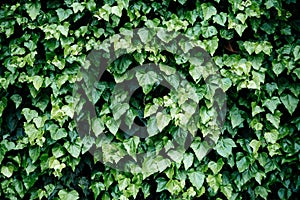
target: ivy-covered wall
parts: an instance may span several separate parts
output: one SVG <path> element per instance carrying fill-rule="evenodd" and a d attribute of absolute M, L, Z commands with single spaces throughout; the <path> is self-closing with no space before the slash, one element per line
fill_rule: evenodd
<path fill-rule="evenodd" d="M 0 199 L 7 199 L 155 199 L 298 199 L 300 194 L 300 102 L 300 4 L 294 0 L 214 0 L 209 1 L 167 0 L 162 2 L 133 0 L 78 1 L 74 0 L 32 1 L 0 1 L 0 179 Z M 108 149 L 100 138 L 80 137 L 74 117 L 76 102 L 73 89 L 78 79 L 78 72 L 85 64 L 86 59 L 93 49 L 117 34 L 128 34 L 139 28 L 153 28 L 157 27 L 183 34 L 209 53 L 219 72 L 220 89 L 226 94 L 226 111 L 217 143 L 207 155 L 203 155 L 211 119 L 216 117 L 204 78 L 194 65 L 181 55 L 175 54 L 148 45 L 145 49 L 128 49 L 127 53 L 110 64 L 96 87 L 93 99 L 98 117 L 89 123 L 97 136 L 104 134 L 111 144 Z M 129 104 L 116 108 L 113 93 L 114 85 L 127 79 L 125 72 L 145 63 L 155 63 L 169 75 L 178 70 L 196 91 L 196 103 L 186 104 L 189 96 L 173 93 L 159 85 L 160 79 L 152 74 L 138 72 L 137 79 L 141 87 L 132 96 Z M 125 155 L 136 159 L 134 154 L 163 151 L 169 159 L 164 161 L 159 157 L 139 160 L 144 168 L 155 166 L 153 170 L 124 172 L 110 164 L 117 164 Z M 130 124 L 134 122 L 150 127 L 146 139 L 135 136 L 130 137 L 120 130 L 120 115 L 126 115 L 125 123 Z M 171 142 L 173 137 L 179 143 L 186 140 L 188 136 L 178 132 L 176 128 L 181 123 L 194 131 L 194 137 L 186 151 L 178 151 Z M 192 112 L 191 104 L 199 106 L 199 120 L 194 127 L 186 120 L 186 114 L 180 119 L 180 110 Z M 102 149 L 99 155 L 88 152 L 93 144 Z M 158 105 L 167 108 L 158 113 Z M 169 84 L 178 84 L 172 77 Z"/>

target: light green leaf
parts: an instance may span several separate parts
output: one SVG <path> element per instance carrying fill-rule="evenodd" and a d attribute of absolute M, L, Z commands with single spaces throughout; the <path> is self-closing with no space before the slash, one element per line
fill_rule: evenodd
<path fill-rule="evenodd" d="M 85 8 L 85 6 L 80 3 L 74 2 L 72 5 L 73 10 L 75 14 L 79 11 L 82 12 Z"/>
<path fill-rule="evenodd" d="M 277 106 L 281 104 L 281 103 L 278 97 L 274 96 L 270 99 L 267 99 L 263 101 L 263 106 L 267 107 L 270 111 L 274 114 L 275 109 L 276 111 Z"/>
<path fill-rule="evenodd" d="M 224 164 L 224 163 L 221 157 L 217 162 L 217 163 L 213 161 L 210 161 L 208 164 L 208 168 L 210 168 L 213 172 L 214 175 L 218 174 L 218 173 L 222 168 Z"/>
<path fill-rule="evenodd" d="M 5 177 L 10 178 L 12 176 L 14 169 L 15 168 L 11 165 L 7 166 L 2 166 L 1 168 L 1 172 Z"/>
<path fill-rule="evenodd" d="M 61 8 L 60 8 L 56 10 L 56 12 L 59 18 L 60 23 L 61 22 L 66 19 L 72 14 L 72 10 L 68 9 L 65 10 Z"/>
<path fill-rule="evenodd" d="M 138 81 L 140 86 L 143 88 L 143 92 L 146 94 L 150 92 L 150 91 L 147 87 L 148 85 L 148 87 L 153 85 L 154 84 L 158 81 L 159 81 L 159 80 L 156 73 L 152 71 L 146 72 L 138 72 L 140 71 L 136 72 L 136 77 Z"/>
<path fill-rule="evenodd" d="M 53 140 L 59 140 L 66 137 L 67 135 L 67 131 L 63 128 L 61 128 L 56 131 L 54 131 L 50 132 L 50 135 Z"/>
<path fill-rule="evenodd" d="M 294 59 L 294 61 L 296 61 L 300 59 L 300 46 L 299 45 L 295 47 L 293 51 Z"/>
<path fill-rule="evenodd" d="M 299 101 L 299 99 L 294 97 L 294 96 L 289 94 L 285 94 L 281 96 L 280 95 L 280 99 L 284 105 L 291 115 L 293 114 L 293 113 L 296 109 L 298 105 Z"/>
<path fill-rule="evenodd" d="M 185 170 L 187 170 L 192 166 L 194 159 L 194 157 L 192 153 L 186 153 L 183 158 L 183 162 Z"/>
<path fill-rule="evenodd" d="M 213 190 L 216 193 L 221 185 L 222 183 L 222 174 L 218 174 L 217 176 L 209 175 L 207 176 L 206 180 L 208 184 Z"/>
<path fill-rule="evenodd" d="M 236 167 L 237 165 L 238 170 L 240 173 L 244 171 L 249 167 L 250 163 L 250 161 L 248 157 L 244 157 L 242 158 L 236 162 Z"/>
<path fill-rule="evenodd" d="M 268 143 L 270 143 L 275 144 L 278 138 L 279 134 L 279 132 L 275 129 L 274 129 L 270 132 L 266 132 L 264 135 L 264 137 Z"/>
<path fill-rule="evenodd" d="M 203 16 L 205 21 L 210 19 L 213 16 L 217 14 L 217 9 L 213 6 L 207 3 L 203 3 L 202 5 L 201 3 L 201 7 L 203 12 Z"/>
<path fill-rule="evenodd" d="M 40 76 L 35 76 L 32 78 L 33 84 L 33 85 L 37 91 L 39 90 L 43 83 L 43 78 Z"/>
<path fill-rule="evenodd" d="M 29 15 L 32 20 L 35 20 L 37 17 L 40 11 L 41 7 L 41 5 L 39 1 L 34 2 L 36 3 L 26 3 L 25 5 L 26 11 Z"/>
<path fill-rule="evenodd" d="M 105 124 L 111 133 L 114 135 L 116 134 L 119 128 L 121 121 L 119 120 L 115 121 L 117 120 L 113 120 L 115 119 L 111 117 L 110 116 Z"/>
<path fill-rule="evenodd" d="M 171 116 L 169 114 L 161 113 L 163 112 L 158 112 L 156 116 L 157 122 L 157 126 L 160 132 L 168 125 L 171 120 Z"/>
<path fill-rule="evenodd" d="M 256 196 L 257 198 L 257 196 L 261 196 L 263 199 L 267 200 L 268 198 L 267 199 L 268 195 L 268 191 L 269 192 L 271 191 L 262 186 L 257 186 L 254 191 Z"/>
<path fill-rule="evenodd" d="M 229 185 L 223 186 L 223 185 L 220 187 L 221 191 L 227 198 L 227 199 L 231 199 L 232 197 L 233 188 L 232 187 L 230 183 Z"/>
<path fill-rule="evenodd" d="M 252 149 L 253 151 L 253 153 L 257 153 L 258 150 L 261 145 L 261 142 L 257 140 L 256 141 L 255 139 L 251 141 L 249 145 Z"/>
<path fill-rule="evenodd" d="M 76 190 L 68 191 L 64 189 L 63 189 L 59 191 L 58 194 L 58 195 L 61 200 L 75 200 L 79 199 L 79 195 L 77 191 Z"/>
<path fill-rule="evenodd" d="M 268 113 L 267 115 L 266 113 L 266 117 L 269 122 L 271 122 L 272 125 L 278 129 L 279 128 L 280 120 L 280 116 L 283 114 L 279 111 L 277 109 L 273 115 L 272 115 Z"/>
<path fill-rule="evenodd" d="M 38 117 L 38 115 L 37 111 L 33 110 L 31 110 L 28 108 L 24 108 L 22 111 L 22 113 L 25 117 L 26 121 L 29 122 L 34 118 Z"/>
<path fill-rule="evenodd" d="M 189 179 L 193 186 L 197 188 L 199 190 L 202 186 L 204 182 L 205 176 L 202 172 L 196 171 L 197 172 L 192 172 L 188 174 Z"/>
<path fill-rule="evenodd" d="M 96 137 L 97 137 L 102 133 L 105 128 L 104 126 L 104 122 L 99 118 L 94 118 L 92 121 L 92 129 Z"/>
<path fill-rule="evenodd" d="M 148 117 L 153 114 L 157 112 L 155 111 L 157 111 L 159 106 L 156 104 L 148 104 L 145 106 L 144 115 L 145 118 Z"/>
<path fill-rule="evenodd" d="M 238 108 L 234 106 L 230 111 L 229 116 L 230 114 L 231 124 L 233 128 L 234 128 L 240 125 L 245 119 L 243 118 L 242 117 Z"/>
<path fill-rule="evenodd" d="M 228 158 L 232 153 L 232 148 L 236 147 L 236 145 L 234 141 L 232 139 L 228 138 L 223 139 L 223 138 L 219 140 L 218 141 L 218 142 L 214 148 L 217 152 L 217 153 L 223 157 Z"/>
<path fill-rule="evenodd" d="M 19 94 L 15 94 L 10 97 L 10 98 L 15 104 L 15 108 L 18 108 L 22 102 L 22 98 Z"/>

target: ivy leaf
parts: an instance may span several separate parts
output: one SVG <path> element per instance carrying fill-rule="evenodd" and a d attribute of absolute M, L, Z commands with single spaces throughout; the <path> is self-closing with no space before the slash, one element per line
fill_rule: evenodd
<path fill-rule="evenodd" d="M 250 163 L 250 161 L 248 157 L 244 157 L 242 158 L 236 162 L 236 167 L 237 165 L 238 170 L 240 173 L 244 171 L 249 167 Z"/>
<path fill-rule="evenodd" d="M 168 125 L 171 120 L 171 116 L 167 114 L 161 113 L 163 112 L 158 112 L 156 116 L 157 122 L 157 126 L 160 132 Z"/>
<path fill-rule="evenodd" d="M 222 159 L 221 157 L 217 162 L 217 163 L 213 161 L 210 161 L 208 164 L 208 168 L 210 168 L 213 172 L 214 175 L 216 175 L 222 168 L 224 164 L 223 160 Z"/>
<path fill-rule="evenodd" d="M 139 85 L 143 88 L 143 92 L 146 94 L 148 94 L 150 92 L 151 88 L 150 87 L 150 91 L 148 87 L 148 86 L 152 86 L 154 84 L 158 81 L 159 81 L 159 80 L 156 73 L 152 71 L 146 72 L 138 72 L 140 71 L 136 72 L 136 77 L 139 83 Z"/>
<path fill-rule="evenodd" d="M 96 137 L 97 137 L 103 132 L 105 128 L 104 126 L 104 122 L 99 118 L 94 118 L 92 121 L 92 129 Z"/>
<path fill-rule="evenodd" d="M 15 94 L 11 96 L 10 99 L 14 102 L 15 106 L 15 108 L 18 108 L 22 102 L 22 98 L 19 94 Z"/>
<path fill-rule="evenodd" d="M 155 180 L 157 183 L 157 187 L 156 192 L 160 192 L 166 189 L 167 180 L 165 178 L 161 177 L 160 177 Z"/>
<path fill-rule="evenodd" d="M 282 114 L 280 111 L 276 110 L 274 115 L 271 115 L 269 112 L 266 116 L 268 121 L 272 123 L 270 124 L 273 124 L 274 127 L 279 128 L 280 118 L 280 117 Z"/>
<path fill-rule="evenodd" d="M 33 84 L 33 85 L 37 91 L 39 90 L 43 83 L 43 78 L 39 76 L 35 76 L 32 78 Z"/>
<path fill-rule="evenodd" d="M 129 108 L 130 107 L 128 103 L 118 103 L 112 107 L 112 109 L 114 120 L 116 120 L 120 119 L 120 118 Z"/>
<path fill-rule="evenodd" d="M 267 190 L 265 187 L 261 186 L 257 186 L 254 191 L 256 196 L 260 196 L 264 199 L 267 200 L 268 194 L 268 192 L 271 190 Z"/>
<path fill-rule="evenodd" d="M 34 118 L 38 117 L 38 115 L 37 111 L 33 110 L 31 110 L 28 108 L 24 108 L 22 111 L 22 113 L 25 117 L 26 121 L 29 122 Z"/>
<path fill-rule="evenodd" d="M 210 19 L 213 16 L 217 14 L 217 9 L 213 6 L 207 3 L 203 3 L 202 5 L 201 3 L 201 7 L 203 12 L 203 16 L 205 21 Z"/>
<path fill-rule="evenodd" d="M 29 15 L 32 20 L 35 20 L 37 17 L 40 11 L 41 7 L 41 5 L 39 1 L 34 2 L 36 3 L 26 3 L 25 5 L 26 11 Z"/>
<path fill-rule="evenodd" d="M 280 133 L 276 130 L 274 128 L 271 132 L 267 132 L 264 134 L 264 138 L 265 138 L 267 142 L 274 144 L 275 144 L 278 138 L 279 134 Z"/>
<path fill-rule="evenodd" d="M 194 159 L 194 157 L 192 153 L 189 153 L 185 154 L 183 158 L 183 162 L 185 170 L 187 170 L 192 166 Z"/>
<path fill-rule="evenodd" d="M 293 113 L 296 109 L 298 105 L 299 101 L 299 99 L 295 98 L 295 97 L 289 94 L 285 94 L 281 96 L 280 95 L 280 99 L 284 105 L 291 115 L 293 114 Z"/>
<path fill-rule="evenodd" d="M 236 145 L 234 141 L 232 139 L 228 138 L 223 139 L 223 138 L 219 140 L 218 141 L 217 145 L 213 148 L 217 151 L 217 153 L 223 157 L 228 158 L 232 153 L 232 148 L 236 147 Z"/>
<path fill-rule="evenodd" d="M 294 61 L 296 61 L 300 59 L 300 46 L 299 45 L 295 47 L 293 51 L 294 59 Z"/>
<path fill-rule="evenodd" d="M 1 168 L 1 172 L 5 177 L 10 178 L 12 176 L 14 169 L 15 168 L 11 165 L 7 166 L 2 166 Z"/>
<path fill-rule="evenodd" d="M 67 131 L 63 128 L 61 128 L 56 131 L 52 131 L 51 130 L 50 135 L 53 140 L 59 140 L 66 137 L 67 135 Z"/>
<path fill-rule="evenodd" d="M 79 195 L 77 191 L 76 190 L 68 191 L 64 189 L 63 189 L 59 191 L 58 194 L 58 195 L 61 200 L 75 200 L 79 199 Z"/>
<path fill-rule="evenodd" d="M 274 95 L 271 99 L 267 99 L 263 101 L 263 106 L 267 107 L 274 115 L 274 112 L 276 109 L 278 105 L 280 105 L 281 102 L 280 101 L 278 97 L 274 97 Z"/>
<path fill-rule="evenodd" d="M 85 6 L 80 3 L 76 2 L 75 1 L 72 5 L 73 10 L 75 14 L 79 11 L 82 12 L 85 8 Z"/>
<path fill-rule="evenodd" d="M 59 18 L 60 23 L 61 22 L 66 19 L 72 14 L 72 10 L 68 9 L 65 10 L 61 8 L 60 8 L 56 10 L 56 12 Z"/>
<path fill-rule="evenodd" d="M 252 149 L 253 151 L 253 153 L 257 153 L 258 150 L 261 145 L 261 142 L 257 140 L 256 141 L 255 139 L 251 141 L 249 145 Z"/>
<path fill-rule="evenodd" d="M 195 171 L 197 172 L 192 172 L 188 174 L 189 179 L 193 186 L 197 188 L 199 190 L 202 186 L 204 182 L 205 176 L 202 172 L 201 172 Z"/>
<path fill-rule="evenodd" d="M 232 127 L 234 128 L 240 125 L 244 120 L 244 117 L 243 119 L 238 108 L 234 106 L 230 111 L 229 115 L 230 115 Z"/>

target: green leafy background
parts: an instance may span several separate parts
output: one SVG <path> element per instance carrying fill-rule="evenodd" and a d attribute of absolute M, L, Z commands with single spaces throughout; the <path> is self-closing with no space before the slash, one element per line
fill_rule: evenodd
<path fill-rule="evenodd" d="M 101 1 L 87 0 L 80 2 L 72 0 L 58 1 L 1 1 L 0 18 L 0 177 L 0 199 L 195 199 L 297 199 L 300 192 L 299 154 L 300 146 L 300 108 L 299 104 L 300 86 L 300 71 L 299 4 L 294 0 L 227 0 L 202 1 L 170 0 L 161 2 L 109 0 Z M 201 133 L 197 134 L 189 149 L 180 158 L 177 151 L 169 154 L 173 162 L 160 164 L 159 159 L 146 161 L 158 165 L 159 171 L 151 174 L 125 173 L 104 165 L 87 152 L 91 141 L 79 137 L 73 120 L 74 108 L 74 99 L 72 93 L 78 70 L 83 65 L 87 55 L 94 47 L 113 35 L 137 28 L 158 26 L 183 33 L 200 44 L 212 57 L 219 69 L 222 79 L 222 89 L 226 92 L 228 110 L 221 136 L 213 150 L 206 156 L 202 155 Z M 110 114 L 113 108 L 110 96 L 114 84 L 121 79 L 126 70 L 147 62 L 162 63 L 174 67 L 185 75 L 199 89 L 199 96 L 203 98 L 200 111 L 201 124 L 198 128 L 203 131 L 214 113 L 209 112 L 210 104 L 206 97 L 204 80 L 199 78 L 197 71 L 181 55 L 171 55 L 153 48 L 150 52 L 134 52 L 115 61 L 105 75 L 106 79 L 99 83 L 95 100 L 100 117 L 92 125 L 100 133 L 105 130 L 115 144 L 119 154 L 114 154 L 114 149 L 109 149 L 113 157 L 108 159 L 121 159 L 123 151 L 133 155 L 137 152 L 144 150 L 158 149 L 162 146 L 168 146 L 174 125 L 167 112 L 147 121 L 150 123 L 157 118 L 170 123 L 152 123 L 153 137 L 140 142 L 137 137 L 124 138 L 120 132 L 114 118 Z M 156 111 L 154 104 L 167 105 L 169 99 L 163 97 L 164 89 L 153 85 L 156 80 L 148 80 L 152 83 L 140 83 L 143 88 L 139 95 L 134 96 L 130 106 L 131 113 L 127 120 L 131 121 L 136 117 L 142 118 Z"/>

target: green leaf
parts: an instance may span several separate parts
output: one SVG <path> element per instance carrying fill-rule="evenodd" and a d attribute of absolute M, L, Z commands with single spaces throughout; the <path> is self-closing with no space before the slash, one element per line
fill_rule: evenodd
<path fill-rule="evenodd" d="M 274 114 L 275 109 L 276 111 L 277 106 L 281 104 L 281 103 L 278 97 L 273 96 L 271 99 L 267 99 L 263 101 L 263 106 L 267 107 L 270 111 Z"/>
<path fill-rule="evenodd" d="M 222 183 L 222 175 L 220 174 L 216 175 L 218 176 L 208 175 L 206 179 L 206 180 L 210 188 L 211 187 L 215 193 L 217 192 Z"/>
<path fill-rule="evenodd" d="M 221 191 L 227 198 L 227 199 L 231 199 L 232 197 L 233 188 L 232 187 L 230 183 L 229 185 L 223 186 L 220 187 Z"/>
<path fill-rule="evenodd" d="M 117 135 L 116 134 L 119 128 L 121 121 L 119 120 L 115 121 L 117 120 L 113 120 L 115 119 L 111 117 L 108 117 L 108 119 L 105 124 L 109 130 L 113 135 Z"/>
<path fill-rule="evenodd" d="M 104 123 L 100 118 L 94 118 L 92 121 L 92 129 L 96 137 L 97 137 L 103 132 L 105 128 Z"/>
<path fill-rule="evenodd" d="M 2 166 L 1 168 L 1 172 L 5 177 L 10 178 L 12 176 L 14 169 L 15 168 L 11 165 L 7 166 Z"/>
<path fill-rule="evenodd" d="M 117 120 L 121 118 L 121 117 L 129 108 L 130 107 L 128 103 L 118 103 L 115 105 L 113 105 L 112 109 L 112 113 L 115 121 L 116 120 Z"/>
<path fill-rule="evenodd" d="M 72 10 L 68 9 L 65 10 L 61 8 L 60 8 L 56 10 L 56 12 L 59 18 L 60 23 L 61 22 L 66 19 L 72 14 Z"/>
<path fill-rule="evenodd" d="M 18 108 L 22 102 L 22 98 L 19 94 L 15 94 L 10 97 L 10 98 L 15 104 L 15 108 Z"/>
<path fill-rule="evenodd" d="M 232 153 L 232 148 L 236 147 L 236 145 L 234 141 L 232 139 L 228 138 L 223 139 L 223 138 L 219 140 L 218 141 L 218 142 L 214 148 L 217 152 L 217 153 L 223 157 L 228 158 Z"/>
<path fill-rule="evenodd" d="M 192 166 L 194 159 L 194 157 L 192 153 L 186 153 L 183 158 L 183 162 L 185 170 L 187 170 Z"/>
<path fill-rule="evenodd" d="M 268 195 L 268 192 L 271 191 L 262 186 L 257 186 L 254 191 L 256 196 L 260 196 L 264 199 L 267 200 L 268 198 L 267 199 Z"/>
<path fill-rule="evenodd" d="M 74 158 L 78 158 L 80 154 L 81 148 L 81 142 L 80 144 L 78 140 L 77 139 L 75 143 L 70 143 L 68 140 L 65 144 L 64 142 L 64 146 L 67 150 Z"/>
<path fill-rule="evenodd" d="M 202 5 L 201 3 L 201 7 L 203 12 L 203 16 L 205 21 L 210 19 L 213 16 L 217 14 L 217 9 L 213 6 L 207 3 L 203 3 Z"/>
<path fill-rule="evenodd" d="M 210 161 L 208 164 L 208 168 L 210 168 L 213 172 L 214 175 L 218 174 L 218 173 L 222 168 L 224 164 L 224 163 L 221 157 L 217 162 L 217 163 L 213 161 Z"/>
<path fill-rule="evenodd" d="M 231 123 L 233 128 L 234 128 L 240 125 L 244 120 L 244 117 L 243 119 L 238 108 L 234 106 L 230 111 L 229 116 L 230 114 Z"/>
<path fill-rule="evenodd" d="M 246 170 L 246 168 L 247 170 L 250 164 L 250 161 L 248 157 L 242 157 L 241 159 L 236 162 L 236 167 L 237 165 L 238 170 L 240 173 Z"/>
<path fill-rule="evenodd" d="M 184 187 L 180 185 L 182 184 L 177 180 L 169 180 L 166 185 L 167 190 L 172 194 L 178 194 L 183 188 Z"/>
<path fill-rule="evenodd" d="M 63 128 L 61 128 L 56 131 L 54 131 L 50 132 L 50 135 L 53 140 L 59 140 L 66 137 L 67 135 L 67 131 Z"/>
<path fill-rule="evenodd" d="M 253 153 L 257 153 L 258 150 L 261 145 L 261 142 L 257 140 L 256 141 L 255 139 L 251 141 L 249 145 L 252 149 L 253 151 Z"/>
<path fill-rule="evenodd" d="M 214 24 L 215 23 L 216 23 L 222 26 L 225 26 L 225 24 L 227 20 L 227 14 L 223 12 L 222 12 L 218 14 L 213 17 Z"/>
<path fill-rule="evenodd" d="M 62 200 L 75 200 L 79 199 L 79 195 L 77 191 L 75 190 L 68 191 L 64 189 L 63 189 L 59 191 L 58 194 L 59 198 Z"/>
<path fill-rule="evenodd" d="M 159 106 L 156 104 L 147 104 L 145 107 L 144 112 L 144 116 L 145 118 L 148 117 L 153 114 L 157 112 Z"/>
<path fill-rule="evenodd" d="M 294 97 L 294 96 L 289 94 L 285 94 L 281 96 L 280 95 L 280 99 L 284 105 L 291 115 L 293 114 L 297 107 L 299 102 L 299 99 Z"/>
<path fill-rule="evenodd" d="M 22 111 L 22 113 L 25 117 L 26 121 L 29 122 L 34 118 L 38 117 L 38 112 L 34 110 L 30 110 L 29 108 L 24 108 Z"/>
<path fill-rule="evenodd" d="M 278 139 L 279 135 L 279 133 L 276 129 L 272 129 L 274 130 L 271 130 L 271 132 L 268 132 L 264 133 L 264 137 L 268 143 L 270 143 L 275 144 Z"/>
<path fill-rule="evenodd" d="M 82 12 L 85 8 L 85 6 L 80 3 L 74 2 L 72 5 L 73 11 L 75 14 L 79 11 Z"/>
<path fill-rule="evenodd" d="M 280 120 L 280 116 L 283 114 L 279 111 L 277 110 L 276 109 L 275 114 L 272 115 L 268 113 L 267 115 L 266 113 L 266 117 L 269 122 L 271 122 L 272 125 L 278 129 L 279 128 Z"/>
<path fill-rule="evenodd" d="M 272 62 L 272 69 L 273 71 L 277 76 L 282 73 L 285 68 L 283 64 L 280 62 Z"/>
<path fill-rule="evenodd" d="M 0 101 L 0 117 L 1 117 L 3 112 L 7 105 L 7 98 L 6 97 L 2 97 Z M 1 119 L 0 121 L 1 122 Z M 1 123 L 0 124 L 1 126 Z"/>
<path fill-rule="evenodd" d="M 140 71 L 136 72 L 136 77 L 138 81 L 140 86 L 143 88 L 143 92 L 146 94 L 147 94 L 151 91 L 151 87 L 150 89 L 150 91 L 148 87 L 151 86 L 152 88 L 152 85 L 159 81 L 159 80 L 156 73 L 152 71 L 146 72 L 138 72 Z"/>
<path fill-rule="evenodd" d="M 147 131 L 149 135 L 149 137 L 153 136 L 159 133 L 160 132 L 157 126 L 157 120 L 155 116 L 151 116 L 149 120 L 147 122 Z"/>
<path fill-rule="evenodd" d="M 161 177 L 160 177 L 155 180 L 157 183 L 157 187 L 156 192 L 160 192 L 166 189 L 167 180 L 165 178 Z"/>
<path fill-rule="evenodd" d="M 168 125 L 171 120 L 171 116 L 169 114 L 161 113 L 163 112 L 158 112 L 156 116 L 157 126 L 160 132 Z"/>
<path fill-rule="evenodd" d="M 43 78 L 39 76 L 35 76 L 32 78 L 33 84 L 33 85 L 37 91 L 39 90 L 43 83 Z"/>
<path fill-rule="evenodd" d="M 29 15 L 32 20 L 35 20 L 39 14 L 41 7 L 41 5 L 39 1 L 34 2 L 36 3 L 26 3 L 25 5 L 26 11 Z"/>
<path fill-rule="evenodd" d="M 201 172 L 195 171 L 197 172 L 192 172 L 188 174 L 189 179 L 193 186 L 197 188 L 199 190 L 202 186 L 204 182 L 205 176 L 202 172 Z"/>
<path fill-rule="evenodd" d="M 294 59 L 294 61 L 296 61 L 300 59 L 300 46 L 299 45 L 295 47 L 293 51 Z"/>

